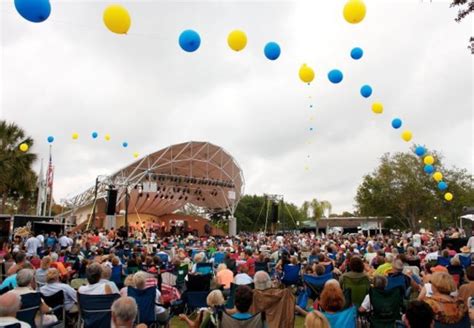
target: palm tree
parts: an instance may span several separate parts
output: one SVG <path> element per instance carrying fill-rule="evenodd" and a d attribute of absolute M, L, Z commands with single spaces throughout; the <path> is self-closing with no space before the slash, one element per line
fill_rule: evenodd
<path fill-rule="evenodd" d="M 4 121 L 0 121 L 0 192 L 1 196 L 0 213 L 4 213 L 8 199 L 13 200 L 31 198 L 31 194 L 35 192 L 36 176 L 35 172 L 31 168 L 33 163 L 37 159 L 37 155 L 28 151 L 24 152 L 19 149 L 19 145 L 23 143 L 29 144 L 30 149 L 34 142 L 32 138 L 26 136 L 24 130 L 15 124 Z"/>

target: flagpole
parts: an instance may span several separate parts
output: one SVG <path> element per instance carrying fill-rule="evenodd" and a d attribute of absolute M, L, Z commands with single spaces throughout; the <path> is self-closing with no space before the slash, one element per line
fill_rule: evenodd
<path fill-rule="evenodd" d="M 36 210 L 36 214 L 37 216 L 41 216 L 42 210 L 43 189 L 44 184 L 43 181 L 44 177 L 43 166 L 43 159 L 41 159 L 41 165 L 38 180 L 38 193 Z"/>
<path fill-rule="evenodd" d="M 52 145 L 50 145 L 50 155 L 51 175 L 50 179 L 51 177 L 50 185 L 51 183 L 50 190 L 50 202 L 49 207 L 48 216 L 51 216 L 52 205 L 53 201 L 53 188 L 54 174 L 54 170 L 52 164 Z"/>

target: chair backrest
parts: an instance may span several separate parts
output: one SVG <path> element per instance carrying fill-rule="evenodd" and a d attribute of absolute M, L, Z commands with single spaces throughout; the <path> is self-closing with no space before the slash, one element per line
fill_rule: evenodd
<path fill-rule="evenodd" d="M 212 263 L 208 263 L 202 262 L 196 264 L 196 272 L 201 274 L 204 275 L 212 274 L 213 272 L 213 268 Z"/>
<path fill-rule="evenodd" d="M 329 313 L 323 312 L 323 313 L 328 320 L 330 324 L 331 327 L 335 327 L 354 328 L 356 327 L 357 314 L 356 307 L 352 306 L 336 313 Z"/>
<path fill-rule="evenodd" d="M 387 278 L 387 283 L 386 290 L 391 290 L 389 289 L 397 288 L 401 287 L 402 288 L 404 293 L 405 293 L 407 287 L 406 283 L 407 281 L 404 274 L 395 274 L 397 275 L 389 276 Z"/>
<path fill-rule="evenodd" d="M 354 304 L 358 308 L 362 303 L 365 297 L 368 293 L 370 288 L 370 282 L 368 277 L 366 276 L 358 278 L 353 278 L 343 275 L 342 278 L 342 286 L 344 291 L 349 290 L 350 292 L 350 299 L 349 297 L 350 304 Z"/>
<path fill-rule="evenodd" d="M 370 319 L 371 323 L 374 327 L 389 325 L 393 326 L 396 320 L 399 320 L 401 317 L 401 308 L 403 304 L 403 289 L 399 287 L 400 288 L 393 288 L 389 290 L 383 290 L 372 288 L 369 291 L 370 302 L 373 309 L 372 315 Z"/>
<path fill-rule="evenodd" d="M 318 256 L 314 255 L 310 255 L 308 258 L 308 264 L 312 264 L 318 261 L 319 260 Z"/>
<path fill-rule="evenodd" d="M 325 274 L 332 273 L 332 272 L 334 268 L 332 263 L 330 264 L 325 266 Z"/>
<path fill-rule="evenodd" d="M 120 285 L 122 282 L 122 265 L 117 265 L 112 267 L 112 271 L 110 280 L 114 282 L 115 284 Z"/>
<path fill-rule="evenodd" d="M 0 326 L 0 328 L 21 328 L 21 324 L 19 323 L 12 323 L 14 324 L 4 325 Z"/>
<path fill-rule="evenodd" d="M 261 313 L 258 313 L 247 319 L 238 319 L 234 318 L 225 312 L 223 312 L 222 317 L 220 321 L 220 326 L 222 327 L 239 328 L 263 328 L 264 326 L 264 322 L 263 317 Z"/>
<path fill-rule="evenodd" d="M 179 286 L 184 285 L 185 281 L 185 277 L 187 276 L 189 270 L 189 266 L 187 264 L 183 264 L 185 265 L 181 265 L 177 270 L 176 279 L 176 285 Z"/>
<path fill-rule="evenodd" d="M 110 327 L 111 319 L 111 307 L 113 302 L 121 296 L 118 294 L 96 295 L 92 295 L 80 294 L 78 292 L 78 300 L 81 318 L 84 322 L 84 328 L 105 327 Z"/>
<path fill-rule="evenodd" d="M 52 308 L 54 313 L 59 320 L 65 320 L 64 313 L 64 292 L 61 290 L 54 294 L 47 296 L 41 293 L 41 296 L 44 301 L 48 306 Z"/>
<path fill-rule="evenodd" d="M 446 266 L 450 265 L 450 262 L 451 258 L 449 257 L 438 257 L 437 264 L 443 266 L 448 267 Z"/>
<path fill-rule="evenodd" d="M 297 284 L 300 280 L 300 266 L 298 265 L 293 265 L 286 264 L 283 268 L 283 276 L 281 280 L 282 284 L 288 285 Z"/>
<path fill-rule="evenodd" d="M 264 271 L 268 273 L 269 272 L 268 263 L 266 262 L 255 262 L 255 272 L 262 271 Z"/>
<path fill-rule="evenodd" d="M 155 309 L 156 287 L 149 287 L 145 289 L 140 290 L 129 286 L 127 289 L 127 295 L 135 299 L 139 310 L 138 317 L 138 323 L 144 323 L 148 325 L 155 322 Z"/>
<path fill-rule="evenodd" d="M 211 291 L 198 291 L 194 292 L 192 291 L 188 291 L 183 294 L 183 300 L 186 304 L 187 308 L 191 311 L 197 308 L 200 308 L 207 307 L 207 297 L 210 292 Z"/>
<path fill-rule="evenodd" d="M 466 316 L 464 316 L 462 320 L 457 323 L 451 324 L 445 324 L 435 321 L 435 323 L 434 328 L 469 328 L 471 327 L 469 317 L 467 314 Z"/>
<path fill-rule="evenodd" d="M 192 274 L 188 275 L 188 280 L 186 284 L 187 290 L 190 291 L 209 291 L 210 289 L 210 284 L 212 277 L 213 276 L 209 274 L 207 275 L 195 275 Z"/>
<path fill-rule="evenodd" d="M 235 293 L 237 288 L 240 286 L 233 283 L 231 283 L 231 285 L 228 298 L 227 299 L 226 306 L 224 306 L 228 309 L 230 309 L 234 308 Z M 254 289 L 254 284 L 253 283 L 245 285 L 246 286 L 252 289 Z"/>
<path fill-rule="evenodd" d="M 18 320 L 23 321 L 29 324 L 32 328 L 36 328 L 35 321 L 35 317 L 40 307 L 41 301 L 41 295 L 37 292 L 32 292 L 34 293 L 29 293 L 21 295 L 21 307 L 16 316 Z"/>
<path fill-rule="evenodd" d="M 303 281 L 305 286 L 308 293 L 308 296 L 313 299 L 313 300 L 317 298 L 323 288 L 325 283 L 329 280 L 333 278 L 333 273 L 328 273 L 330 274 L 325 274 L 320 276 L 316 276 L 305 274 L 303 276 Z"/>
<path fill-rule="evenodd" d="M 2 289 L 0 289 L 0 295 L 2 295 L 6 293 L 12 289 L 10 285 L 8 286 L 7 286 Z"/>
<path fill-rule="evenodd" d="M 469 267 L 471 264 L 471 257 L 469 256 L 464 256 L 460 255 L 459 258 L 462 266 L 465 268 Z"/>
<path fill-rule="evenodd" d="M 225 253 L 223 252 L 218 252 L 214 253 L 214 265 L 216 266 L 224 262 L 225 257 Z"/>

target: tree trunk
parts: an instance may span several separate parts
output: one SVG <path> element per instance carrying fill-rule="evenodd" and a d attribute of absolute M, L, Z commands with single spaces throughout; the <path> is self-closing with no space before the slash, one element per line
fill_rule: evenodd
<path fill-rule="evenodd" d="M 4 192 L 2 195 L 2 200 L 0 208 L 0 214 L 4 214 L 5 212 L 5 208 L 7 200 L 7 192 Z"/>

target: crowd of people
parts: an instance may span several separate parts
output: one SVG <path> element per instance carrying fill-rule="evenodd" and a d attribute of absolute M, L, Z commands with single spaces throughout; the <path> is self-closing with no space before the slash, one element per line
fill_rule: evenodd
<path fill-rule="evenodd" d="M 275 235 L 259 233 L 242 233 L 234 237 L 159 236 L 152 230 L 127 236 L 127 232 L 101 229 L 83 232 L 69 232 L 56 237 L 55 232 L 32 234 L 25 238 L 17 236 L 3 246 L 0 256 L 0 327 L 18 323 L 21 327 L 49 325 L 62 319 L 70 327 L 78 322 L 81 311 L 81 295 L 95 296 L 116 295 L 110 306 L 110 327 L 145 327 L 151 323 L 143 319 L 141 312 L 148 305 L 142 302 L 151 290 L 153 323 L 169 327 L 171 316 L 189 327 L 232 327 L 232 322 L 248 322 L 250 327 L 295 327 L 295 316 L 302 316 L 306 328 L 329 327 L 432 327 L 437 324 L 470 327 L 469 311 L 474 290 L 474 268 L 471 264 L 471 255 L 474 251 L 474 237 L 463 247 L 456 249 L 451 243 L 442 247 L 444 237 L 459 238 L 466 236 L 462 229 L 451 228 L 443 231 L 393 232 L 368 236 L 361 233 L 349 234 L 322 234 L 293 232 Z M 39 295 L 39 306 L 33 322 L 21 321 L 24 297 L 32 294 Z M 59 318 L 48 298 L 62 291 L 66 318 Z M 192 306 L 194 292 L 204 292 L 204 305 Z"/>

